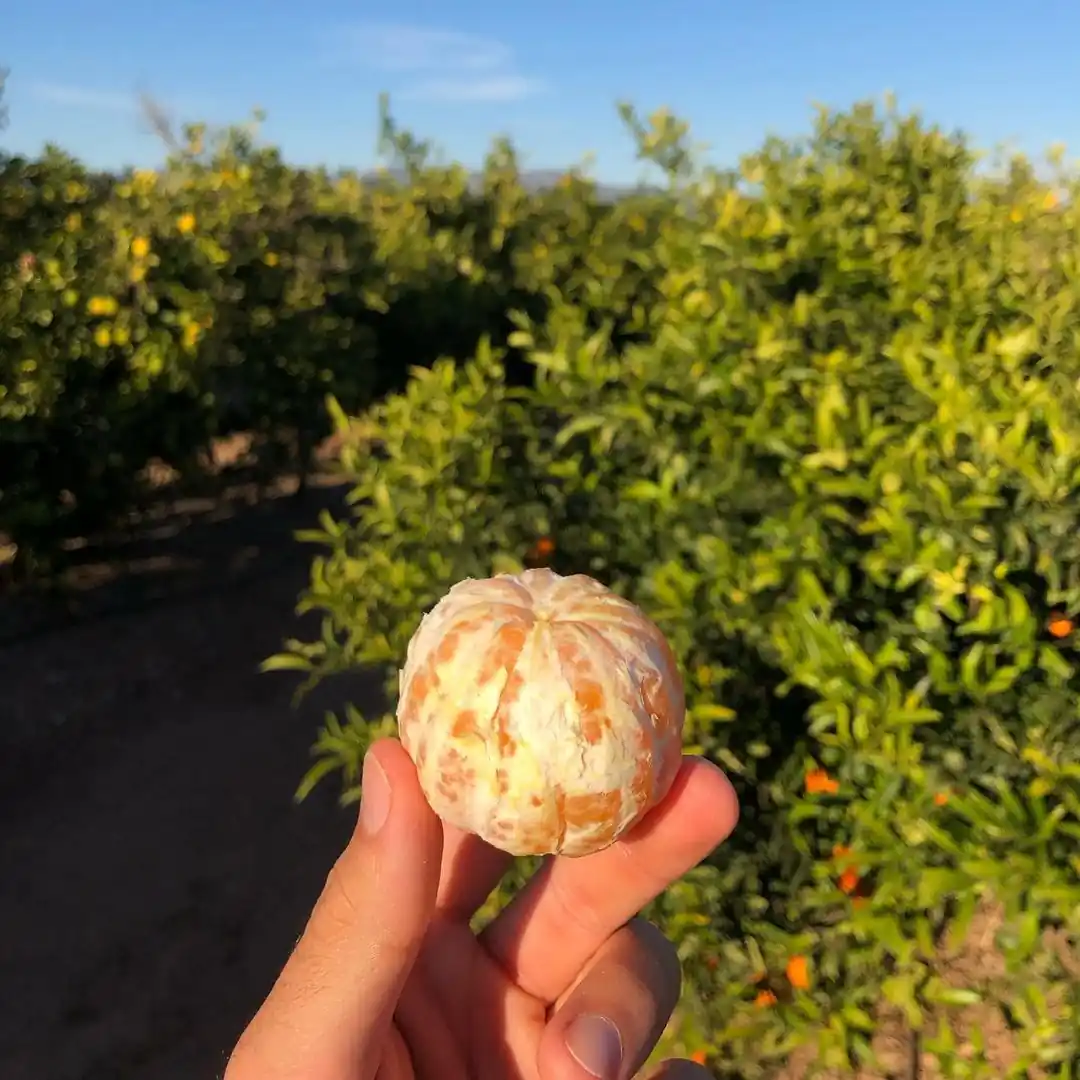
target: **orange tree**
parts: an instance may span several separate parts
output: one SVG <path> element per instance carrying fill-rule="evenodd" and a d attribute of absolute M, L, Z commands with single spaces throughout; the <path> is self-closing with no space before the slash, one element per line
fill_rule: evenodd
<path fill-rule="evenodd" d="M 330 176 L 287 168 L 273 150 L 257 147 L 247 128 L 226 129 L 207 146 L 205 131 L 197 126 L 161 172 L 140 171 L 117 177 L 92 175 L 58 151 L 36 161 L 8 160 L 0 173 L 4 288 L 0 293 L 0 449 L 0 525 L 28 556 L 54 556 L 64 538 L 96 530 L 133 507 L 146 463 L 156 457 L 182 470 L 193 468 L 212 437 L 241 426 L 273 443 L 284 441 L 305 461 L 325 419 L 321 401 L 331 385 L 352 408 L 369 401 L 375 384 L 368 282 L 378 277 L 367 227 Z"/>
<path fill-rule="evenodd" d="M 651 914 L 677 942 L 688 977 L 676 1040 L 727 1076 L 766 1076 L 791 1056 L 839 1069 L 874 1061 L 876 1028 L 899 1017 L 948 1076 L 1074 1076 L 1078 1061 L 1075 949 L 1080 898 L 1080 731 L 1072 625 L 1080 606 L 1077 482 L 1080 465 L 1080 271 L 1075 254 L 1080 215 L 1069 176 L 1049 187 L 1018 162 L 1006 180 L 980 179 L 963 138 L 862 105 L 845 114 L 823 113 L 805 142 L 770 141 L 731 178 L 695 171 L 681 127 L 664 114 L 636 124 L 640 151 L 670 172 L 670 195 L 602 213 L 606 233 L 534 238 L 525 258 L 550 303 L 540 315 L 518 311 L 508 346 L 532 368 L 526 387 L 506 377 L 507 353 L 486 341 L 472 359 L 417 372 L 405 390 L 354 418 L 335 412 L 355 490 L 352 513 L 304 536 L 321 546 L 301 606 L 324 613 L 319 640 L 290 642 L 266 667 L 304 671 L 313 680 L 369 662 L 393 675 L 419 617 L 452 582 L 546 560 L 558 571 L 591 573 L 642 604 L 665 628 L 682 662 L 688 689 L 687 748 L 721 762 L 740 788 L 744 818 L 733 841 L 657 902 Z M 353 798 L 364 745 L 394 718 L 329 716 L 304 787 L 338 771 Z M 960 975 L 948 962 L 987 911 L 995 915 L 994 962 Z M 1009 1054 L 991 1059 L 983 1042 L 989 1016 L 1009 1029 Z M 579 222 L 598 212 L 588 205 L 563 211 Z M 579 268 L 561 280 L 549 266 Z"/>
<path fill-rule="evenodd" d="M 15 541 L 27 567 L 56 560 L 66 539 L 96 531 L 126 515 L 139 502 L 144 465 L 156 457 L 183 471 L 196 468 L 210 438 L 239 428 L 254 432 L 275 469 L 283 451 L 302 471 L 327 423 L 322 401 L 330 388 L 348 408 L 361 408 L 377 393 L 400 385 L 408 364 L 430 363 L 436 339 L 461 357 L 470 354 L 493 313 L 503 311 L 476 249 L 487 242 L 469 222 L 483 209 L 483 198 L 469 201 L 459 169 L 429 174 L 424 184 L 368 186 L 352 175 L 291 168 L 273 149 L 257 144 L 253 128 L 236 126 L 214 134 L 195 124 L 162 170 L 111 176 L 90 173 L 67 155 L 51 149 L 38 160 L 0 159 L 0 529 Z"/>
<path fill-rule="evenodd" d="M 147 319 L 138 300 L 139 287 L 126 274 L 127 243 L 100 226 L 113 196 L 111 178 L 93 176 L 64 154 L 50 150 L 40 161 L 9 159 L 0 164 L 0 501 L 2 527 L 30 551 L 48 550 L 56 536 L 76 534 L 125 507 L 137 483 L 136 470 L 160 448 L 162 410 L 174 395 L 183 395 L 191 386 L 192 368 L 173 346 L 169 330 L 156 319 Z M 139 441 L 142 458 L 132 469 L 132 442 Z"/>
<path fill-rule="evenodd" d="M 0 182 L 0 526 L 29 568 L 49 569 L 70 538 L 93 533 L 138 509 L 147 462 L 158 458 L 183 473 L 198 472 L 211 439 L 240 429 L 253 434 L 260 461 L 271 472 L 290 465 L 304 475 L 316 443 L 329 429 L 323 402 L 328 390 L 350 411 L 401 385 L 410 366 L 429 367 L 440 354 L 466 359 L 485 335 L 505 346 L 514 310 L 542 320 L 555 300 L 580 302 L 596 329 L 608 320 L 628 340 L 655 300 L 649 275 L 633 264 L 635 244 L 656 233 L 660 206 L 654 197 L 615 207 L 598 203 L 586 178 L 570 174 L 551 192 L 531 192 L 522 187 L 512 146 L 496 142 L 477 179 L 458 166 L 429 166 L 426 147 L 396 128 L 384 107 L 382 148 L 395 170 L 374 178 L 293 167 L 257 139 L 257 122 L 213 131 L 191 124 L 162 169 L 99 176 L 56 150 L 37 160 L 4 160 Z M 528 385 L 534 368 L 514 352 L 512 380 Z"/>

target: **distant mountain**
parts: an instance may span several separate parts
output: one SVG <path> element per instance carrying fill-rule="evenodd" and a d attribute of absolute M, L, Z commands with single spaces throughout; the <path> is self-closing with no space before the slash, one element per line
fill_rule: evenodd
<path fill-rule="evenodd" d="M 523 185 L 527 191 L 540 191 L 554 187 L 567 170 L 551 169 L 523 170 L 521 177 Z M 600 198 L 614 200 L 638 193 L 654 193 L 661 189 L 646 185 L 624 185 L 597 183 L 597 193 Z M 360 179 L 366 183 L 375 183 L 384 176 L 403 182 L 406 175 L 403 169 L 390 169 L 383 172 L 371 170 L 360 173 Z M 470 175 L 470 184 L 476 188 L 482 181 L 482 173 L 473 171 Z"/>

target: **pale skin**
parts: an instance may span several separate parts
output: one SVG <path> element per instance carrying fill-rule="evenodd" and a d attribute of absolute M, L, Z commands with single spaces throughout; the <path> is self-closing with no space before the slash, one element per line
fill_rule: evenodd
<path fill-rule="evenodd" d="M 734 827 L 739 813 L 733 788 L 721 772 L 703 759 L 686 757 L 668 798 L 612 847 L 583 858 L 552 857 L 518 896 L 477 936 L 469 923 L 510 865 L 510 857 L 438 820 L 422 794 L 412 762 L 399 743 L 389 739 L 373 744 L 364 763 L 364 796 L 355 833 L 330 873 L 302 936 L 271 992 L 232 1052 L 224 1080 L 611 1080 L 631 1080 L 654 1048 L 680 996 L 680 966 L 673 946 L 637 912 L 722 843 Z M 708 1071 L 691 1061 L 669 1061 L 653 1076 L 667 1080 L 707 1080 Z"/>

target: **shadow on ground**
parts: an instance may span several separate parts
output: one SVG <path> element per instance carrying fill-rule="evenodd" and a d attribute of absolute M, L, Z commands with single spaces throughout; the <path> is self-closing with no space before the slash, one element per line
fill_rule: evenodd
<path fill-rule="evenodd" d="M 221 499 L 212 506 L 175 507 L 148 533 L 111 552 L 87 553 L 63 600 L 9 594 L 0 608 L 0 833 L 0 1001 L 0 1058 L 4 1080 L 106 1080 L 137 1075 L 147 1080 L 219 1076 L 231 1046 L 269 988 L 301 929 L 327 872 L 351 827 L 351 813 L 340 809 L 331 783 L 297 807 L 291 800 L 322 712 L 349 699 L 363 708 L 378 704 L 377 680 L 364 674 L 337 680 L 294 710 L 290 677 L 258 674 L 257 665 L 289 635 L 308 630 L 292 614 L 311 552 L 292 541 L 293 529 L 311 525 L 320 507 L 340 505 L 341 491 L 327 486 L 303 498 Z"/>

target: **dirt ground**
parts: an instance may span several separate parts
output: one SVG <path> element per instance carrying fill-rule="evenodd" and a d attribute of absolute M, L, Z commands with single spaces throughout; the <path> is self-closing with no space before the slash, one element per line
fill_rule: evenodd
<path fill-rule="evenodd" d="M 352 824 L 331 782 L 298 807 L 291 801 L 322 711 L 348 698 L 363 706 L 375 693 L 370 679 L 343 680 L 294 711 L 290 676 L 258 674 L 257 664 L 300 628 L 292 612 L 311 552 L 291 542 L 291 529 L 310 524 L 319 505 L 333 504 L 337 491 L 314 491 L 303 506 L 279 497 L 258 505 L 197 503 L 172 508 L 153 536 L 143 538 L 105 563 L 90 553 L 72 579 L 81 582 L 74 604 L 10 596 L 0 601 L 0 945 L 0 1072 L 6 1080 L 174 1080 L 219 1076 L 229 1050 L 283 963 Z"/>

